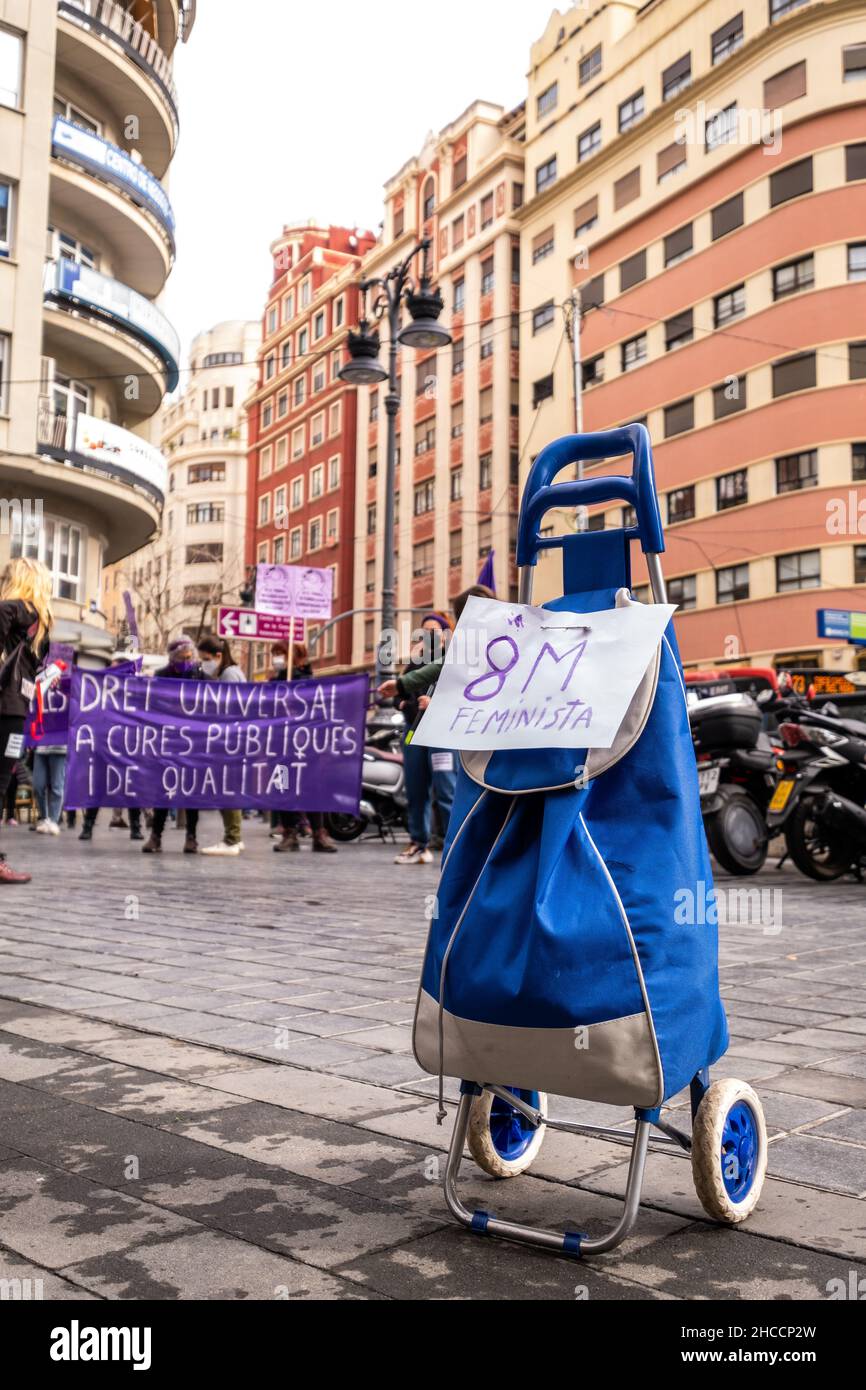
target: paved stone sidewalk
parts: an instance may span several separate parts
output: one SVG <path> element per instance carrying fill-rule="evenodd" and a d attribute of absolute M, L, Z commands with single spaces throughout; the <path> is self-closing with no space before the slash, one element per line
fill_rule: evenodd
<path fill-rule="evenodd" d="M 743 1231 L 722 1230 L 704 1220 L 683 1155 L 651 1155 L 638 1229 L 623 1246 L 590 1266 L 467 1235 L 448 1219 L 438 1183 L 449 1133 L 435 1124 L 434 1081 L 420 1073 L 410 1050 L 410 1024 L 425 933 L 425 899 L 435 892 L 436 869 L 393 867 L 393 852 L 373 842 L 343 848 L 338 856 L 273 856 L 264 826 L 247 823 L 247 852 L 241 860 L 185 859 L 172 831 L 161 859 L 144 857 L 104 816 L 92 845 L 80 845 L 73 832 L 49 841 L 20 829 L 2 837 L 11 859 L 37 875 L 32 886 L 1 891 L 0 964 L 0 1279 L 41 1280 L 45 1298 L 574 1299 L 719 1298 L 827 1298 L 829 1281 L 866 1276 L 866 889 L 854 883 L 814 886 L 794 872 L 769 870 L 746 885 L 719 878 L 719 887 L 765 889 L 764 924 L 724 926 L 721 970 L 733 1045 L 717 1072 L 749 1079 L 762 1095 L 771 1135 L 771 1172 L 760 1207 Z M 468 1202 L 501 1215 L 596 1232 L 616 1217 L 625 1177 L 624 1150 L 611 1144 L 549 1133 L 532 1173 L 513 1183 L 493 1183 L 467 1162 L 463 1184 Z M 560 1100 L 557 1114 L 624 1124 L 627 1111 Z"/>

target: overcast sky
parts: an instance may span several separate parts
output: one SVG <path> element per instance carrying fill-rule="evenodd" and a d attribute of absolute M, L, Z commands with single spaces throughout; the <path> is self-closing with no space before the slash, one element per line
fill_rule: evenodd
<path fill-rule="evenodd" d="M 555 0 L 330 0 L 330 4 L 291 0 L 201 0 L 190 43 L 177 49 L 175 70 L 180 106 L 180 144 L 170 172 L 170 193 L 177 220 L 178 258 L 166 290 L 165 309 L 183 339 L 184 361 L 194 333 L 223 319 L 259 317 L 270 277 L 269 244 L 288 221 L 309 218 L 376 229 L 382 216 L 382 184 L 421 148 L 428 130 L 439 131 L 477 98 L 511 107 L 524 98 L 530 45 L 545 28 Z"/>

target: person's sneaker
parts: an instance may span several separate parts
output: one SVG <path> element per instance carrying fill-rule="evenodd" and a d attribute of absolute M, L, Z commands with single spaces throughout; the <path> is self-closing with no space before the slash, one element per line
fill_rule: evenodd
<path fill-rule="evenodd" d="M 242 847 L 239 843 L 229 844 L 223 841 L 216 844 L 204 847 L 201 851 L 202 855 L 227 856 L 238 856 L 241 852 Z"/>
<path fill-rule="evenodd" d="M 155 854 L 162 852 L 161 838 L 152 833 L 142 848 L 142 853 Z M 83 832 L 80 838 L 84 838 Z"/>
<path fill-rule="evenodd" d="M 135 826 L 131 828 L 130 835 L 130 839 L 136 841 L 141 841 L 145 838 L 140 828 L 140 827 Z"/>
<path fill-rule="evenodd" d="M 37 833 L 50 834 L 51 830 L 50 822 L 46 819 L 41 819 L 36 826 Z"/>
<path fill-rule="evenodd" d="M 199 848 L 197 840 L 194 836 L 187 835 L 184 842 L 183 851 L 184 854 L 199 854 Z"/>
<path fill-rule="evenodd" d="M 6 824 L 11 827 L 17 827 L 18 823 L 17 819 L 14 816 L 7 819 Z"/>
<path fill-rule="evenodd" d="M 6 863 L 5 858 L 0 859 L 0 884 L 4 883 L 9 884 L 23 884 L 31 881 L 31 875 L 15 871 Z"/>
<path fill-rule="evenodd" d="M 395 858 L 394 863 L 402 865 L 431 862 L 432 858 L 427 850 L 423 849 L 415 844 L 411 844 L 400 854 Z M 425 854 L 429 855 L 427 859 L 421 857 Z"/>
<path fill-rule="evenodd" d="M 78 837 L 79 841 L 88 841 L 92 840 L 93 833 L 92 826 L 85 824 L 82 829 Z"/>
<path fill-rule="evenodd" d="M 48 833 L 53 836 L 56 836 L 60 834 L 60 827 L 58 823 L 54 821 L 48 821 Z"/>

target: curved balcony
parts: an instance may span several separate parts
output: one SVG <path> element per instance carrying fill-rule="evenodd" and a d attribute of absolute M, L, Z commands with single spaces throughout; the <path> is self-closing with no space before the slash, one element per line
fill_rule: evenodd
<path fill-rule="evenodd" d="M 101 381 L 122 397 L 124 413 L 147 418 L 156 412 L 165 393 L 174 390 L 178 382 L 179 338 L 170 323 L 155 305 L 122 283 L 75 262 L 63 259 L 46 263 L 43 286 L 45 309 L 43 352 L 70 364 L 80 375 Z M 135 391 L 126 389 L 132 382 Z"/>
<path fill-rule="evenodd" d="M 111 251 L 112 261 L 124 280 L 144 295 L 154 296 L 161 291 L 173 262 L 175 218 L 166 192 L 151 172 L 108 141 L 62 117 L 55 117 L 52 129 L 52 159 L 50 171 L 50 220 L 61 227 L 70 215 L 77 225 L 94 227 L 93 241 Z"/>
<path fill-rule="evenodd" d="M 89 88 L 95 88 L 115 114 L 120 129 L 133 111 L 139 116 L 140 130 L 131 142 L 140 152 L 147 165 L 162 176 L 170 163 L 178 137 L 177 95 L 169 57 L 153 36 L 116 0 L 58 0 L 57 65 L 79 75 Z"/>

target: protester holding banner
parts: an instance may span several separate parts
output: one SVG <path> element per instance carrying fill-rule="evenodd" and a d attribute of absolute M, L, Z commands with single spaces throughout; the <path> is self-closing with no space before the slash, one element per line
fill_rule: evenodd
<path fill-rule="evenodd" d="M 244 682 L 245 676 L 233 658 L 228 642 L 224 639 L 206 635 L 199 640 L 197 649 L 202 671 L 206 679 L 240 683 Z M 222 841 L 203 849 L 202 854 L 220 856 L 238 856 L 245 848 L 242 838 L 243 817 L 241 809 L 222 809 L 220 813 L 223 821 L 224 833 Z"/>
<path fill-rule="evenodd" d="M 31 700 L 34 694 L 37 670 L 48 648 L 48 636 L 52 623 L 51 595 L 52 583 L 50 573 L 39 560 L 18 558 L 9 562 L 0 580 L 0 736 L 0 807 L 4 803 L 12 771 L 22 752 L 24 727 Z M 12 884 L 30 882 L 30 875 L 14 872 L 0 853 L 0 883 Z"/>
<path fill-rule="evenodd" d="M 93 837 L 93 832 L 100 809 L 96 807 L 88 807 L 83 814 L 83 823 L 81 832 L 78 837 L 80 841 L 90 842 Z M 144 836 L 141 827 L 142 808 L 129 808 L 129 818 L 130 840 L 137 841 L 143 840 Z M 113 814 L 108 828 L 127 828 L 127 822 L 123 820 L 122 810 L 117 810 Z"/>
<path fill-rule="evenodd" d="M 60 820 L 62 812 L 67 750 L 65 744 L 41 744 L 34 749 L 32 783 L 39 818 L 36 827 L 38 833 L 56 835 L 60 833 Z"/>
<path fill-rule="evenodd" d="M 305 814 L 297 811 L 279 813 L 279 823 L 282 833 L 281 839 L 273 847 L 275 852 L 294 852 L 299 850 L 299 827 Z M 320 812 L 308 812 L 306 816 L 312 829 L 312 851 L 320 853 L 336 853 L 337 849 L 324 827 L 324 815 Z M 314 673 L 310 663 L 306 646 L 295 642 L 293 646 L 292 680 L 312 679 Z M 275 671 L 270 680 L 285 680 L 285 667 L 277 664 L 278 649 L 275 645 L 272 660 Z"/>
<path fill-rule="evenodd" d="M 179 680 L 204 680 L 205 676 L 196 657 L 194 643 L 185 633 L 168 644 L 168 664 L 154 672 L 155 678 Z M 162 853 L 162 836 L 169 812 L 164 808 L 155 808 L 150 836 L 141 849 L 145 854 Z M 199 813 L 197 809 L 186 809 L 186 833 L 183 850 L 186 854 L 198 854 L 198 845 L 196 835 Z"/>

